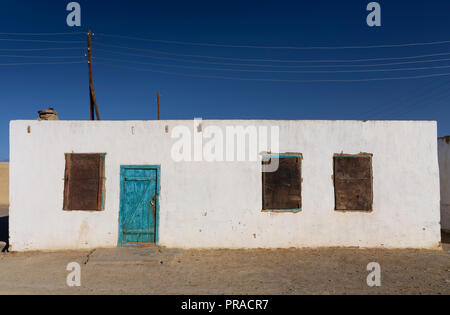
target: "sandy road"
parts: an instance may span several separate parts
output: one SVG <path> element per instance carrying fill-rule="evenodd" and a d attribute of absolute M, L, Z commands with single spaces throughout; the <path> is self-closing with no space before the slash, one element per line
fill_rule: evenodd
<path fill-rule="evenodd" d="M 450 246 L 445 245 L 445 250 L 379 250 L 330 248 L 322 249 L 237 250 L 170 250 L 154 248 L 150 249 L 99 249 L 91 251 L 8 253 L 0 254 L 0 294 L 213 294 L 450 294 Z M 374 261 L 381 265 L 382 283 L 381 287 L 371 288 L 366 285 L 367 264 Z M 66 269 L 68 262 L 78 262 L 81 266 L 81 288 L 69 288 L 66 284 L 66 278 L 69 273 Z"/>

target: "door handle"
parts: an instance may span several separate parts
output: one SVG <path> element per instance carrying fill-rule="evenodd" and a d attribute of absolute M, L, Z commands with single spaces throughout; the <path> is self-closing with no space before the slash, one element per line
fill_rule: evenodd
<path fill-rule="evenodd" d="M 151 201 L 150 200 L 150 204 L 153 208 L 155 206 L 156 198 L 156 194 L 154 194 L 154 195 Z"/>
<path fill-rule="evenodd" d="M 156 215 L 156 193 L 153 197 L 153 198 L 150 202 L 152 213 L 153 217 L 157 216 Z"/>

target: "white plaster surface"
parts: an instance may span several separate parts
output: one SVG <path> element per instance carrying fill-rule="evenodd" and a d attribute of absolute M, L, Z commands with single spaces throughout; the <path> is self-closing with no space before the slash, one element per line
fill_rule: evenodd
<path fill-rule="evenodd" d="M 161 165 L 161 177 L 159 245 L 182 248 L 268 248 L 348 246 L 400 248 L 436 248 L 440 241 L 440 195 L 436 121 L 240 121 L 202 121 L 202 128 L 209 126 L 280 126 L 280 153 L 293 152 L 303 153 L 302 172 L 302 188 L 303 210 L 298 213 L 261 213 L 262 195 L 261 166 L 259 162 L 174 162 L 169 154 L 176 140 L 171 138 L 172 129 L 183 124 L 193 131 L 193 121 L 11 121 L 10 128 L 10 241 L 13 251 L 116 247 L 118 238 L 118 222 L 120 203 L 120 165 Z M 65 153 L 107 153 L 105 167 L 105 210 L 101 212 L 63 212 Z M 373 154 L 373 212 L 334 212 L 333 154 L 341 152 L 351 154 L 365 152 Z"/>
<path fill-rule="evenodd" d="M 440 138 L 438 141 L 438 154 L 439 158 L 440 180 L 441 202 L 441 226 L 443 230 L 450 231 L 450 136 L 445 138 Z"/>

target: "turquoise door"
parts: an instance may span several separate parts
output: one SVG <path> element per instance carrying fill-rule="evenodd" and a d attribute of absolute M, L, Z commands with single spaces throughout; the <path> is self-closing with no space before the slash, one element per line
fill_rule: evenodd
<path fill-rule="evenodd" d="M 119 227 L 119 247 L 135 246 L 142 247 L 154 245 L 157 241 L 157 224 L 159 204 L 159 167 L 155 166 L 121 166 L 121 181 Z"/>

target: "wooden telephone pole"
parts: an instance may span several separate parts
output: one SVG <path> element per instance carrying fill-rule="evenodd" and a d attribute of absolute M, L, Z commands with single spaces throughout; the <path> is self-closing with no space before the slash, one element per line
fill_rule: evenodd
<path fill-rule="evenodd" d="M 100 117 L 96 99 L 93 83 L 92 61 L 92 57 L 91 38 L 91 32 L 89 29 L 88 34 L 88 55 L 89 75 L 89 79 L 90 101 L 90 116 L 91 120 L 95 120 L 94 110 L 97 117 L 97 120 L 101 120 Z"/>
<path fill-rule="evenodd" d="M 157 99 L 158 111 L 158 120 L 160 120 L 160 95 L 158 91 L 157 95 Z"/>

